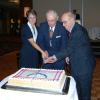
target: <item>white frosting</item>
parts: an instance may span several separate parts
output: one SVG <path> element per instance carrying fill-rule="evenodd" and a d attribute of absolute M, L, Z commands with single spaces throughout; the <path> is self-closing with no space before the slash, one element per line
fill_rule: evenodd
<path fill-rule="evenodd" d="M 21 69 L 14 74 L 9 78 L 8 85 L 18 86 L 23 87 L 35 88 L 40 89 L 50 90 L 54 91 L 52 90 L 56 91 L 54 90 L 60 91 L 62 90 L 65 80 L 66 77 L 65 74 L 64 70 L 55 70 L 39 69 L 35 69 L 23 68 Z"/>

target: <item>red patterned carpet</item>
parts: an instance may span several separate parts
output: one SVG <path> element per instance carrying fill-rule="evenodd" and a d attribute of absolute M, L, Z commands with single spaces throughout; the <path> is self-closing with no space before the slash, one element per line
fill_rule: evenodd
<path fill-rule="evenodd" d="M 12 52 L 2 56 L 0 56 L 0 80 L 1 80 L 7 76 L 13 73 L 17 70 L 17 54 L 16 56 L 17 52 L 18 51 L 13 51 L 15 52 Z M 100 100 L 100 58 L 97 58 L 97 62 L 96 67 L 94 73 L 93 79 L 92 90 L 92 100 Z"/>
<path fill-rule="evenodd" d="M 15 36 L 11 35 L 13 36 L 9 35 L 0 35 L 0 56 L 1 56 L 7 53 L 17 50 L 19 50 L 21 46 L 21 41 L 20 36 L 13 35 Z"/>
<path fill-rule="evenodd" d="M 100 58 L 97 58 L 96 63 L 96 67 L 94 73 L 93 79 L 92 90 L 92 100 L 100 100 Z"/>

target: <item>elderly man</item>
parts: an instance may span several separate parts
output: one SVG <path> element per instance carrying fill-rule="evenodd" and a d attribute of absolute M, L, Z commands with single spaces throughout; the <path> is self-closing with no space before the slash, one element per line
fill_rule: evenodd
<path fill-rule="evenodd" d="M 76 80 L 77 88 L 79 99 L 80 100 L 91 100 L 91 87 L 93 71 L 95 66 L 95 59 L 92 53 L 91 47 L 89 41 L 87 30 L 83 27 L 77 23 L 75 23 L 75 16 L 70 12 L 66 12 L 68 13 L 64 13 L 61 18 L 63 25 L 66 29 L 67 30 L 69 31 L 69 40 L 68 45 L 66 49 L 59 53 L 54 55 L 55 56 L 49 57 L 46 61 L 45 59 L 45 63 L 53 63 L 59 60 L 59 61 L 67 56 L 69 56 L 71 67 L 71 73 L 75 80 Z"/>
<path fill-rule="evenodd" d="M 67 39 L 68 41 L 66 31 L 62 24 L 58 21 L 58 17 L 57 13 L 53 10 L 49 10 L 46 14 L 46 17 L 47 21 L 40 24 L 39 31 L 38 42 L 41 48 L 46 51 L 48 52 L 49 56 L 51 56 L 58 53 L 59 52 L 65 49 L 67 45 Z M 54 64 L 48 64 L 44 65 L 44 68 L 51 69 L 57 69 L 61 70 L 59 69 L 64 69 L 65 64 L 65 60 L 63 58 L 61 61 L 53 63 Z"/>

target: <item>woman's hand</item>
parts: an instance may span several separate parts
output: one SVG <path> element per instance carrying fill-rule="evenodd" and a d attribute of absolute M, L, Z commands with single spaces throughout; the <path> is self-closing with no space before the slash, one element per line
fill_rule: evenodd
<path fill-rule="evenodd" d="M 47 51 L 43 51 L 45 52 L 42 52 L 42 57 L 44 60 L 48 58 L 49 56 L 48 52 Z"/>

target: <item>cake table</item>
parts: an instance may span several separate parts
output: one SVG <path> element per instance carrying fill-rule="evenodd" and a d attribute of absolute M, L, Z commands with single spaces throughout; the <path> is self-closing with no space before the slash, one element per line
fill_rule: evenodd
<path fill-rule="evenodd" d="M 73 78 L 74 77 L 69 76 L 67 77 L 70 77 L 71 81 L 70 79 L 70 84 L 68 94 L 66 95 L 62 95 L 58 94 L 60 95 L 56 94 L 58 95 L 52 94 L 39 93 L 33 92 L 28 92 L 18 91 L 3 89 L 1 88 L 8 80 L 9 76 L 7 77 L 0 82 L 0 96 L 0 100 L 34 100 L 32 99 L 39 100 L 43 100 L 41 99 L 45 100 L 49 99 L 50 100 L 78 100 L 78 97 L 76 89 L 76 84 Z"/>

